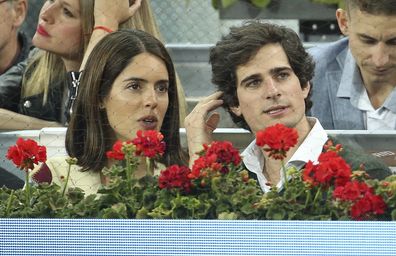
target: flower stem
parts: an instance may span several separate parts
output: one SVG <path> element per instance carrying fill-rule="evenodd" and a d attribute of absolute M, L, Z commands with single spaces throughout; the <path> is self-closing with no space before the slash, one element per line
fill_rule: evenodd
<path fill-rule="evenodd" d="M 7 203 L 7 207 L 5 211 L 5 217 L 8 217 L 11 206 L 11 205 L 13 201 L 14 190 L 11 190 L 11 194 L 10 195 Z"/>
<path fill-rule="evenodd" d="M 284 184 L 286 190 L 288 187 L 288 180 L 287 176 L 286 169 L 283 159 L 281 161 L 283 175 L 284 179 Z"/>
<path fill-rule="evenodd" d="M 311 190 L 306 190 L 307 194 L 305 204 L 305 208 L 307 208 L 312 196 L 311 195 Z"/>
<path fill-rule="evenodd" d="M 29 169 L 30 168 L 26 167 L 25 172 L 26 173 L 25 178 L 25 183 L 26 199 L 26 206 L 29 206 L 30 202 L 30 186 L 29 173 Z"/>
<path fill-rule="evenodd" d="M 315 205 L 317 202 L 319 197 L 320 197 L 322 193 L 321 192 L 321 187 L 319 187 L 317 192 L 316 193 L 313 201 L 313 205 Z"/>
<path fill-rule="evenodd" d="M 147 168 L 146 173 L 147 176 L 153 176 L 154 172 L 153 171 L 153 164 L 150 158 L 149 157 L 145 157 L 146 163 Z"/>
<path fill-rule="evenodd" d="M 70 177 L 71 165 L 73 165 L 69 163 L 68 170 L 65 183 L 62 191 L 62 197 L 64 197 L 65 193 L 68 183 Z"/>
<path fill-rule="evenodd" d="M 125 156 L 126 162 L 126 175 L 127 183 L 129 187 L 130 188 L 132 181 L 133 170 L 131 164 L 131 158 L 130 154 L 126 154 Z"/>

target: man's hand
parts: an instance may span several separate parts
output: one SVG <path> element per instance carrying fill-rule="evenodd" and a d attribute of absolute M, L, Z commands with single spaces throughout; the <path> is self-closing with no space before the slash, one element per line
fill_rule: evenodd
<path fill-rule="evenodd" d="M 220 120 L 220 116 L 217 112 L 209 113 L 219 107 L 223 104 L 223 100 L 219 99 L 223 92 L 217 92 L 213 94 L 208 96 L 200 101 L 191 112 L 185 119 L 184 123 L 186 131 L 188 145 L 190 158 L 190 167 L 193 163 L 197 157 L 196 153 L 202 150 L 202 144 L 210 144 L 213 140 L 212 136 L 213 132 L 217 127 Z"/>

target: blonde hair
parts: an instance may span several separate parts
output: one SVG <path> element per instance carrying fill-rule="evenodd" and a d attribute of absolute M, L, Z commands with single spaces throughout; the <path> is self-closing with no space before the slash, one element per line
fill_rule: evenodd
<path fill-rule="evenodd" d="M 50 85 L 56 81 L 63 81 L 66 70 L 63 62 L 60 56 L 57 55 L 44 50 L 38 50 L 28 65 L 22 82 L 22 89 L 21 93 L 22 97 L 27 97 L 43 93 L 43 106 L 46 102 Z M 91 35 L 94 23 L 94 18 L 93 14 L 94 2 L 93 0 L 80 0 L 80 10 L 82 19 L 81 42 L 80 48 L 81 60 L 89 42 L 90 36 Z"/>
<path fill-rule="evenodd" d="M 162 41 L 161 35 L 151 8 L 149 0 L 142 0 L 141 5 L 137 12 L 129 19 L 120 25 L 120 28 L 131 28 L 141 30 L 146 32 L 152 35 L 158 39 Z M 130 0 L 131 5 L 133 1 Z"/>
<path fill-rule="evenodd" d="M 47 101 L 50 85 L 57 81 L 61 81 L 65 80 L 65 76 L 66 70 L 63 62 L 60 56 L 43 50 L 38 50 L 33 59 L 29 64 L 23 77 L 21 95 L 23 98 L 43 93 L 43 105 L 45 105 Z M 132 28 L 142 30 L 152 35 L 161 41 L 163 41 L 161 35 L 151 8 L 149 0 L 142 0 L 141 5 L 137 12 L 129 19 L 120 25 L 120 28 Z M 80 0 L 80 6 L 82 21 L 82 32 L 81 36 L 82 40 L 80 48 L 81 60 L 85 52 L 91 36 L 94 24 L 94 0 Z M 178 97 L 179 101 L 180 121 L 182 127 L 187 113 L 187 106 L 183 87 L 177 74 L 176 75 Z"/>
<path fill-rule="evenodd" d="M 57 81 L 63 81 L 65 78 L 66 69 L 60 56 L 43 50 L 36 50 L 38 51 L 30 62 L 26 70 L 23 80 L 21 94 L 23 98 L 43 93 L 43 105 L 46 105 L 50 85 Z M 142 30 L 152 35 L 161 41 L 163 41 L 161 37 L 160 32 L 155 20 L 150 4 L 150 0 L 143 0 L 139 9 L 132 17 L 120 25 L 120 28 L 132 28 Z M 82 21 L 82 32 L 81 36 L 82 40 L 80 48 L 81 60 L 83 57 L 91 36 L 94 23 L 94 0 L 80 0 L 80 6 Z M 186 103 L 183 88 L 177 75 L 177 84 L 178 96 L 180 104 L 180 120 L 183 121 L 186 115 Z M 130 0 L 130 4 L 134 1 Z"/>

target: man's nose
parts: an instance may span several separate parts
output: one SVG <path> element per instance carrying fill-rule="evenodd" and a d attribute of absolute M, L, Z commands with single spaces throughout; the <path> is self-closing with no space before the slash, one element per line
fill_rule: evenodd
<path fill-rule="evenodd" d="M 264 91 L 265 97 L 268 99 L 278 97 L 281 95 L 280 91 L 276 82 L 273 78 L 269 78 L 264 81 L 264 84 L 265 82 Z"/>
<path fill-rule="evenodd" d="M 377 45 L 373 51 L 372 55 L 372 59 L 375 66 L 379 68 L 387 65 L 389 61 L 389 50 L 387 46 L 383 43 L 381 43 Z"/>

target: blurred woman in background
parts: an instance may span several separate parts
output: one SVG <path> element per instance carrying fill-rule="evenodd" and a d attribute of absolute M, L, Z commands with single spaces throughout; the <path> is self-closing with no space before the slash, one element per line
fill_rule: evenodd
<path fill-rule="evenodd" d="M 73 104 L 74 99 L 78 91 L 79 71 L 84 69 L 85 62 L 95 45 L 106 35 L 121 28 L 136 28 L 147 32 L 160 39 L 160 34 L 151 10 L 149 0 L 119 0 L 115 1 L 97 0 L 47 0 L 40 11 L 38 26 L 32 42 L 38 49 L 33 50 L 31 58 L 17 66 L 15 74 L 20 75 L 19 79 L 13 79 L 14 83 L 20 83 L 20 91 L 15 91 L 16 97 L 12 97 L 18 100 L 18 113 L 4 109 L 0 109 L 0 130 L 40 129 L 44 127 L 59 126 L 67 124 Z M 180 84 L 178 82 L 178 96 L 181 103 L 181 119 L 184 119 L 186 106 L 184 92 Z"/>

